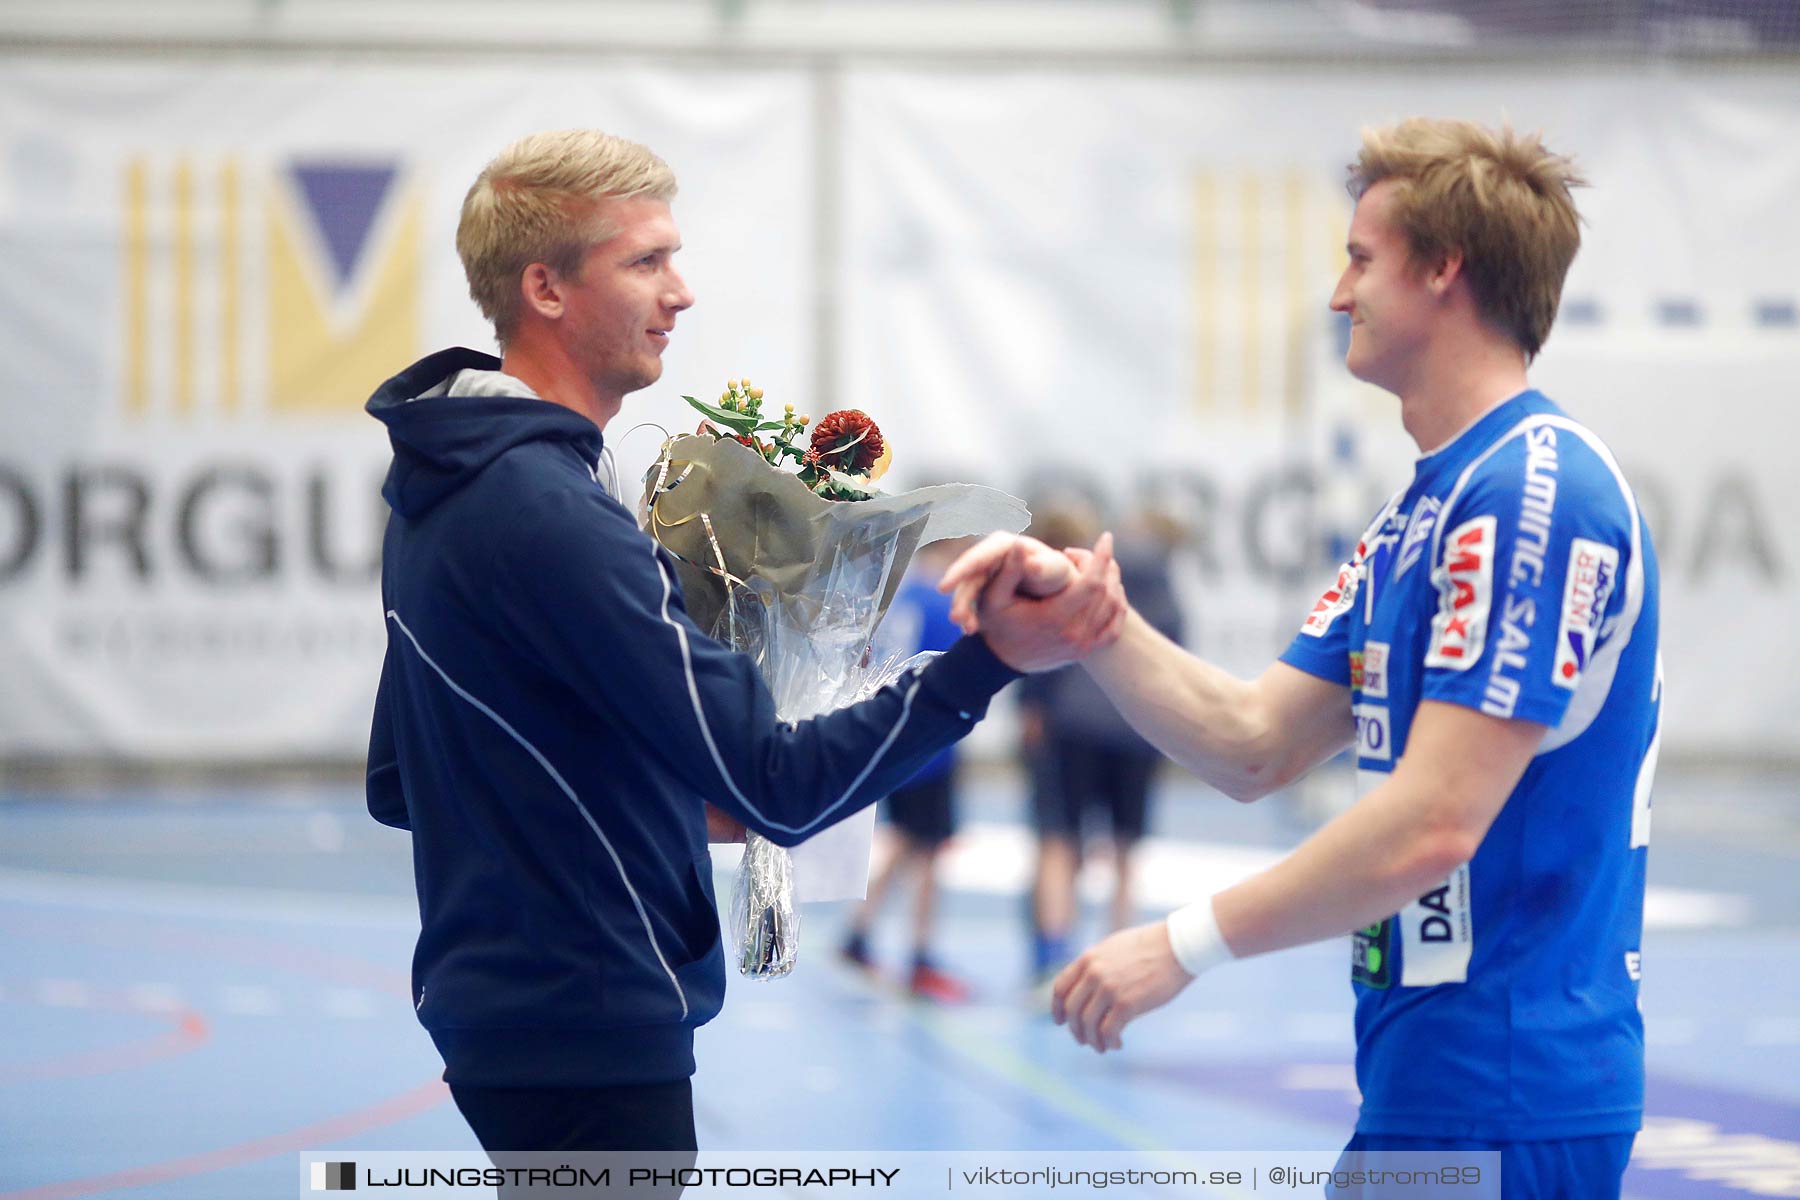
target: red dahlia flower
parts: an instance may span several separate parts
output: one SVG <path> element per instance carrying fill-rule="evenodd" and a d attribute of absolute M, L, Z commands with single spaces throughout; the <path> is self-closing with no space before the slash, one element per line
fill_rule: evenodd
<path fill-rule="evenodd" d="M 867 474 L 881 456 L 885 447 L 882 434 L 871 418 L 857 410 L 839 410 L 821 419 L 814 428 L 810 444 L 823 463 L 846 473 Z"/>

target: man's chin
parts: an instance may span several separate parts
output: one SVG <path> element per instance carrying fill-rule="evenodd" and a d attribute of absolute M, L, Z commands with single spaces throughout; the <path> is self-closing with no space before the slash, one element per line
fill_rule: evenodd
<path fill-rule="evenodd" d="M 627 394 L 647 388 L 657 382 L 663 373 L 660 360 L 654 360 L 641 364 L 634 371 L 622 377 L 620 390 L 622 394 Z"/>

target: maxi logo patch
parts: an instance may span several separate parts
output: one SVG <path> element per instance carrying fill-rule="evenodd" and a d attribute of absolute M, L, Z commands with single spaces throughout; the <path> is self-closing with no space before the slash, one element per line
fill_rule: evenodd
<path fill-rule="evenodd" d="M 1583 538 L 1575 538 L 1571 542 L 1552 670 L 1552 683 L 1571 691 L 1577 687 L 1591 657 L 1617 578 L 1619 552 L 1616 547 Z"/>
<path fill-rule="evenodd" d="M 1433 582 L 1439 593 L 1439 611 L 1434 617 L 1425 666 L 1467 671 L 1482 655 L 1492 602 L 1497 519 L 1490 514 L 1466 521 L 1448 534 L 1444 541 L 1443 560 L 1433 573 Z"/>

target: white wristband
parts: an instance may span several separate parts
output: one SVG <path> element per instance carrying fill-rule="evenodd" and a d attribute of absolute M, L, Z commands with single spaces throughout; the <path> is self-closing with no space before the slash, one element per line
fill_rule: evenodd
<path fill-rule="evenodd" d="M 1172 950 L 1179 965 L 1191 975 L 1197 976 L 1235 956 L 1221 934 L 1214 911 L 1212 896 L 1172 912 L 1166 919 L 1167 932 Z"/>

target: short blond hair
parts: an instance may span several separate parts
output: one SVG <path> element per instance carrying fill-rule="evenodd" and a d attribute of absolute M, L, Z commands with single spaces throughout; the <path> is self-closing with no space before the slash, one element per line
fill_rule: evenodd
<path fill-rule="evenodd" d="M 1364 129 L 1360 156 L 1350 167 L 1349 191 L 1357 199 L 1378 182 L 1395 181 L 1388 217 L 1407 239 L 1415 262 L 1433 265 L 1448 254 L 1459 253 L 1481 317 L 1513 338 L 1530 360 L 1536 356 L 1550 333 L 1567 273 L 1579 247 L 1581 231 L 1571 189 L 1585 185 L 1570 159 L 1545 149 L 1540 134 L 1518 134 L 1506 125 L 1495 131 L 1467 120 L 1413 118 L 1392 126 Z"/>
<path fill-rule="evenodd" d="M 586 250 L 615 233 L 595 218 L 597 201 L 607 197 L 648 197 L 669 202 L 676 193 L 675 175 L 662 160 L 643 145 L 593 129 L 572 129 L 531 134 L 508 145 L 481 172 L 463 201 L 456 241 L 472 297 L 504 345 L 516 330 L 520 315 L 519 279 L 526 266 L 541 261 L 564 275 L 576 272 Z"/>

